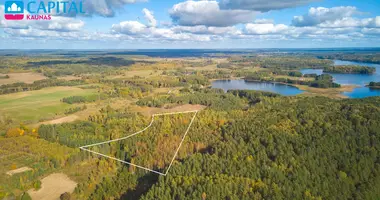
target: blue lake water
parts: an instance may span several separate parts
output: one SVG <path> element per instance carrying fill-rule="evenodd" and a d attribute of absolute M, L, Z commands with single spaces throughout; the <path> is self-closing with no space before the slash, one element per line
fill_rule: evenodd
<path fill-rule="evenodd" d="M 374 67 L 376 68 L 376 73 L 371 75 L 365 74 L 345 74 L 327 73 L 332 75 L 334 79 L 334 82 L 344 85 L 358 85 L 359 87 L 354 89 L 352 92 L 344 92 L 343 94 L 351 98 L 361 98 L 373 96 L 380 96 L 380 89 L 372 89 L 364 86 L 370 84 L 368 83 L 372 81 L 376 82 L 380 82 L 380 65 L 378 64 L 367 63 L 336 60 L 335 60 L 333 65 L 356 65 Z M 304 74 L 310 74 L 314 73 L 320 75 L 324 73 L 322 69 L 303 69 L 299 71 Z"/>
<path fill-rule="evenodd" d="M 342 93 L 350 98 L 362 98 L 374 96 L 380 96 L 380 89 L 373 89 L 364 86 L 372 81 L 376 82 L 380 82 L 380 64 L 364 63 L 347 61 L 335 60 L 334 63 L 336 65 L 357 65 L 375 67 L 376 69 L 376 73 L 371 75 L 355 74 L 338 74 L 330 73 L 333 77 L 335 82 L 344 85 L 356 85 L 360 87 L 356 88 L 351 92 Z M 219 88 L 225 91 L 235 89 L 241 89 L 265 91 L 277 93 L 286 96 L 292 96 L 297 95 L 303 93 L 303 91 L 295 87 L 283 84 L 275 83 L 251 82 L 243 80 L 218 80 L 213 82 L 212 83 L 212 88 Z M 310 74 L 314 73 L 320 75 L 324 73 L 322 69 L 303 69 L 299 71 L 305 74 Z"/>
<path fill-rule="evenodd" d="M 245 90 L 255 90 L 271 92 L 277 93 L 286 96 L 293 96 L 299 94 L 301 94 L 303 91 L 293 86 L 277 83 L 252 82 L 251 81 L 239 80 L 217 80 L 212 82 L 212 88 L 219 88 L 224 90 L 225 91 L 236 89 Z"/>

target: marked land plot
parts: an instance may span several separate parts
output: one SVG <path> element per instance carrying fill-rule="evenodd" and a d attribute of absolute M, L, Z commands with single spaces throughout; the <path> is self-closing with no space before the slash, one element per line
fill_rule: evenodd
<path fill-rule="evenodd" d="M 189 111 L 187 112 L 182 112 L 158 114 L 153 115 L 151 123 L 147 127 L 140 131 L 126 137 L 84 146 L 80 147 L 81 149 L 107 158 L 116 160 L 123 163 L 129 164 L 132 171 L 135 167 L 140 168 L 162 175 L 166 175 L 175 159 L 182 144 L 196 116 L 198 111 Z"/>

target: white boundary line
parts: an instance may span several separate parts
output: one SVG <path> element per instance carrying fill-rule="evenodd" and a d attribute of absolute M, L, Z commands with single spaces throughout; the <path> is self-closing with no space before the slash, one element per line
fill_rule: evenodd
<path fill-rule="evenodd" d="M 199 110 L 198 110 L 193 111 L 175 112 L 170 113 L 152 114 L 152 119 L 149 125 L 143 129 L 133 134 L 129 135 L 125 137 L 107 141 L 93 144 L 79 147 L 82 150 L 102 156 L 111 159 L 127 164 L 146 170 L 152 172 L 156 173 L 160 175 L 166 176 L 170 169 L 177 155 L 184 140 Z M 182 139 L 168 168 L 165 173 L 159 172 L 145 167 L 128 162 L 106 155 L 87 149 L 86 148 L 103 144 L 105 144 L 118 141 L 123 140 L 136 135 L 147 130 L 153 123 L 155 115 L 156 116 L 160 116 L 178 114 L 183 114 L 186 113 L 195 113 Z"/>
<path fill-rule="evenodd" d="M 186 131 L 182 139 L 180 144 L 177 149 L 173 158 L 165 174 L 165 176 L 166 176 L 177 155 L 184 140 L 188 132 L 189 131 L 192 124 L 198 112 L 199 111 L 196 111 Z"/>

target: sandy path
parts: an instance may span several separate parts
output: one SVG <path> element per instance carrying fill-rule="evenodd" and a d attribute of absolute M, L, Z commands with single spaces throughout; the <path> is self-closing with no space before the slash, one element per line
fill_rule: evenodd
<path fill-rule="evenodd" d="M 59 124 L 72 122 L 78 119 L 79 117 L 75 115 L 70 115 L 65 117 L 64 117 L 48 121 L 40 123 L 38 124 L 46 124 L 44 125 L 51 124 Z"/>
<path fill-rule="evenodd" d="M 28 171 L 33 170 L 31 168 L 27 167 L 23 167 L 21 168 L 20 168 L 13 170 L 7 172 L 6 174 L 12 176 L 12 175 Z"/>
<path fill-rule="evenodd" d="M 60 173 L 56 173 L 48 176 L 41 180 L 41 189 L 37 191 L 35 191 L 32 189 L 28 191 L 29 195 L 31 196 L 32 200 L 59 200 L 60 195 L 66 192 L 72 193 L 77 185 L 77 183 L 71 180 L 70 179 L 67 175 Z"/>

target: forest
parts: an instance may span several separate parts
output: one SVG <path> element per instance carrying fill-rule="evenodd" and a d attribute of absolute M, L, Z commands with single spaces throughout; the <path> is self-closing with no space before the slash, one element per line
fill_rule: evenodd
<path fill-rule="evenodd" d="M 318 58 L 327 59 L 334 59 L 359 62 L 375 63 L 379 64 L 380 62 L 380 53 L 376 52 L 373 53 L 341 53 L 324 55 L 320 56 L 321 55 L 317 56 Z"/>
<path fill-rule="evenodd" d="M 338 66 L 333 66 L 325 67 L 323 71 L 325 72 L 332 73 L 350 74 L 372 74 L 376 72 L 376 68 L 372 67 L 358 66 L 353 65 L 347 66 L 342 65 Z"/>
<path fill-rule="evenodd" d="M 270 82 L 275 82 L 287 84 L 305 85 L 316 88 L 337 88 L 341 87 L 340 84 L 334 82 L 333 78 L 332 76 L 328 74 L 316 75 L 310 74 L 306 74 L 305 78 L 310 78 L 315 80 L 303 79 L 298 79 L 279 77 L 281 78 L 276 78 L 276 76 L 269 75 L 268 73 L 259 73 L 255 72 L 255 73 L 245 76 L 245 80 L 248 81 Z M 289 73 L 289 77 L 295 76 L 296 73 Z"/>
<path fill-rule="evenodd" d="M 54 195 L 54 199 L 77 200 L 85 199 L 104 200 L 129 199 L 250 199 L 379 199 L 380 192 L 380 97 L 350 99 L 342 95 L 347 86 L 336 83 L 331 74 L 300 73 L 300 69 L 306 68 L 323 70 L 330 67 L 334 62 L 328 58 L 338 58 L 337 54 L 321 55 L 302 53 L 267 54 L 256 53 L 240 55 L 234 54 L 223 54 L 213 57 L 159 57 L 139 56 L 111 52 L 97 55 L 83 53 L 39 56 L 0 56 L 0 76 L 10 76 L 0 80 L 0 167 L 0 199 L 35 199 L 34 191 Z M 243 89 L 217 89 L 212 86 L 213 80 L 240 80 L 244 82 L 272 82 L 290 85 L 305 90 L 302 94 L 287 96 L 272 92 Z M 88 152 L 78 148 L 102 142 L 87 149 L 159 172 L 168 172 L 165 176 Z M 338 73 L 357 73 L 359 68 L 349 66 Z M 173 113 L 198 110 L 197 114 L 192 113 L 156 116 L 161 113 Z M 72 182 L 71 189 L 54 185 L 68 180 Z M 50 182 L 46 179 L 56 174 L 66 177 Z M 367 87 L 380 87 L 379 82 L 370 82 Z M 116 140 L 141 132 L 124 140 Z M 47 183 L 54 190 L 46 191 Z M 337 91 L 340 95 L 328 96 Z"/>
<path fill-rule="evenodd" d="M 50 79 L 46 80 L 35 81 L 31 84 L 27 84 L 22 82 L 10 84 L 0 85 L 0 94 L 7 94 L 21 92 L 37 90 L 44 88 L 58 86 L 75 86 L 84 84 L 84 81 L 80 80 L 73 80 L 69 81 L 63 80 L 53 79 Z"/>
<path fill-rule="evenodd" d="M 373 88 L 380 87 L 380 82 L 370 82 L 368 86 L 371 87 L 375 87 Z"/>

